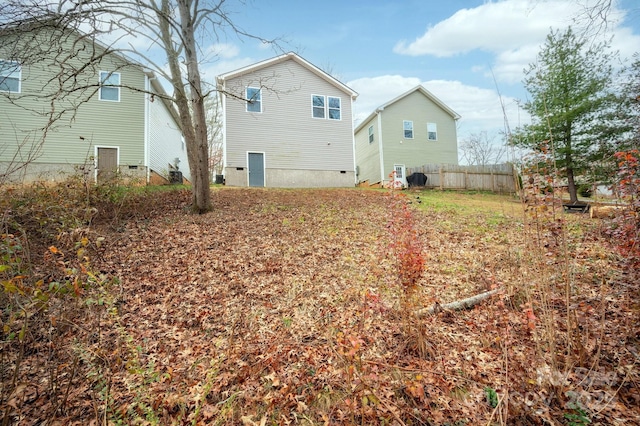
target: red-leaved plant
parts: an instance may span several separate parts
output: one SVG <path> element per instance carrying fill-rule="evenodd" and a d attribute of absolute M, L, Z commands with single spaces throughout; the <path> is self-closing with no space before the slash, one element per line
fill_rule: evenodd
<path fill-rule="evenodd" d="M 422 241 L 419 238 L 413 211 L 409 207 L 407 197 L 403 194 L 397 191 L 390 191 L 391 201 L 389 215 L 389 229 L 391 238 L 391 242 L 389 248 L 392 256 L 396 262 L 397 267 L 398 281 L 404 293 L 409 296 L 416 290 L 424 269 L 424 261 Z"/>
<path fill-rule="evenodd" d="M 427 324 L 417 313 L 418 306 L 420 281 L 424 272 L 425 260 L 422 240 L 420 239 L 414 211 L 410 206 L 408 197 L 398 190 L 391 190 L 389 195 L 390 199 L 389 210 L 389 220 L 388 224 L 390 239 L 387 254 L 391 256 L 394 264 L 398 285 L 400 289 L 400 301 L 403 314 L 403 329 L 406 340 L 405 346 L 408 351 L 415 353 L 424 358 L 432 354 L 431 348 L 427 338 Z"/>

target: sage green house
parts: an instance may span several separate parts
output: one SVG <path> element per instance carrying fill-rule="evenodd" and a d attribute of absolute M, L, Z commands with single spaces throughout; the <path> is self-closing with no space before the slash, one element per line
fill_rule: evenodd
<path fill-rule="evenodd" d="M 217 83 L 223 106 L 224 174 L 226 184 L 236 186 L 279 187 L 355 187 L 355 168 L 352 105 L 358 94 L 328 74 L 294 53 L 288 53 L 218 76 Z"/>
<path fill-rule="evenodd" d="M 188 161 L 177 113 L 154 73 L 143 66 L 106 47 L 91 37 L 50 24 L 30 29 L 5 27 L 0 34 L 0 182 L 59 181 L 77 173 L 92 181 L 105 180 L 117 175 L 143 182 L 161 181 L 184 174 L 184 178 L 189 179 Z"/>
<path fill-rule="evenodd" d="M 387 184 L 394 178 L 399 185 L 407 186 L 406 177 L 406 168 L 437 163 L 458 164 L 456 123 L 460 116 L 422 86 L 418 86 L 379 107 L 358 125 L 355 130 L 355 144 L 358 183 Z"/>

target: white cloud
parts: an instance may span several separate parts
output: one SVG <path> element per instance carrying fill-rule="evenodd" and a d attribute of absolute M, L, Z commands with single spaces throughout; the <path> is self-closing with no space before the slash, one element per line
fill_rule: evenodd
<path fill-rule="evenodd" d="M 622 60 L 632 60 L 634 54 L 640 51 L 640 35 L 633 34 L 633 29 L 626 27 L 617 29 L 615 36 L 611 43 L 613 49 L 619 51 Z"/>
<path fill-rule="evenodd" d="M 475 50 L 483 51 L 493 55 L 492 71 L 485 70 L 486 75 L 493 72 L 496 80 L 511 83 L 522 81 L 523 69 L 536 60 L 536 55 L 545 41 L 550 29 L 562 30 L 571 25 L 579 32 L 589 23 L 591 31 L 598 30 L 599 39 L 603 40 L 614 35 L 612 46 L 613 50 L 619 50 L 622 58 L 630 58 L 640 44 L 640 36 L 634 35 L 632 29 L 621 26 L 626 12 L 618 9 L 615 2 L 608 14 L 607 28 L 599 27 L 599 21 L 590 21 L 585 13 L 585 4 L 590 5 L 589 0 L 580 1 L 568 0 L 502 0 L 486 3 L 473 9 L 461 9 L 450 17 L 428 28 L 425 33 L 411 42 L 399 41 L 394 48 L 395 53 L 413 56 L 430 55 L 438 57 L 449 57 L 465 54 Z M 483 66 L 475 65 L 472 70 L 477 71 Z"/>
<path fill-rule="evenodd" d="M 520 46 L 543 41 L 550 28 L 563 28 L 571 24 L 572 18 L 578 12 L 580 7 L 576 2 L 563 0 L 551 0 L 543 2 L 532 0 L 505 0 L 496 2 L 489 2 L 472 9 L 461 9 L 449 18 L 438 23 L 412 42 L 400 41 L 393 50 L 397 53 L 415 56 L 424 55 L 432 55 L 440 57 L 447 57 L 469 52 L 476 49 L 493 52 L 515 49 Z"/>
<path fill-rule="evenodd" d="M 420 84 L 432 93 L 462 117 L 459 122 L 458 138 L 463 139 L 472 133 L 486 131 L 490 134 L 496 134 L 505 130 L 505 121 L 502 106 L 504 104 L 509 127 L 513 130 L 527 119 L 526 115 L 518 106 L 516 99 L 509 97 L 503 97 L 501 102 L 500 96 L 496 91 L 463 84 L 459 81 L 441 80 L 422 81 L 414 77 L 405 77 L 397 75 L 387 75 L 369 78 L 359 78 L 346 84 L 358 92 L 359 96 L 354 105 L 355 112 L 354 117 L 357 123 L 364 119 L 378 107 L 388 102 L 394 98 Z"/>
<path fill-rule="evenodd" d="M 495 56 L 495 62 L 492 68 L 493 73 L 497 80 L 504 81 L 510 83 L 518 83 L 522 81 L 523 75 L 523 71 L 530 63 L 534 62 L 537 55 L 541 48 L 539 44 L 530 44 L 514 49 L 506 50 L 499 53 Z M 486 75 L 490 75 L 491 71 L 489 71 Z"/>
<path fill-rule="evenodd" d="M 216 43 L 211 45 L 207 49 L 207 56 L 213 55 L 218 58 L 228 59 L 233 58 L 239 55 L 240 49 L 235 45 L 231 43 Z"/>
<path fill-rule="evenodd" d="M 255 63 L 258 61 L 250 57 L 238 57 L 236 58 L 232 58 L 208 62 L 201 66 L 201 70 L 203 77 L 207 82 L 215 84 L 215 79 L 218 75 L 236 70 Z"/>
<path fill-rule="evenodd" d="M 398 75 L 385 75 L 385 76 L 361 78 L 345 83 L 351 88 L 360 94 L 354 104 L 354 119 L 360 121 L 364 119 L 378 107 L 416 86 L 422 83 L 419 78 L 411 77 L 405 77 Z"/>

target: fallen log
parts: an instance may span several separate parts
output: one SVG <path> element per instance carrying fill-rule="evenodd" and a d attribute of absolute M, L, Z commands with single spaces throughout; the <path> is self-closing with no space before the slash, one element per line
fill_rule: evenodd
<path fill-rule="evenodd" d="M 503 291 L 501 288 L 489 291 L 464 299 L 441 305 L 437 303 L 432 307 L 420 309 L 417 313 L 419 317 L 433 314 L 445 310 L 461 310 L 468 309 L 488 298 Z"/>
<path fill-rule="evenodd" d="M 592 206 L 590 213 L 590 218 L 613 218 L 621 212 L 626 206 L 622 205 L 614 205 L 610 206 Z"/>

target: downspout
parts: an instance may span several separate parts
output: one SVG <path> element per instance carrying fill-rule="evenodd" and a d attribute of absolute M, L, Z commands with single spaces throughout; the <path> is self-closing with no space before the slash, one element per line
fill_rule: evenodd
<path fill-rule="evenodd" d="M 377 120 L 378 135 L 379 135 L 378 139 L 378 143 L 380 163 L 380 171 L 381 183 L 384 187 L 385 174 L 384 165 L 384 157 L 382 131 L 382 121 L 381 116 L 384 108 L 379 108 L 374 112 L 376 112 Z"/>
<path fill-rule="evenodd" d="M 145 73 L 145 95 L 144 99 L 145 111 L 144 113 L 145 117 L 144 122 L 144 135 L 145 140 L 144 145 L 144 162 L 146 178 L 146 183 L 149 184 L 150 182 L 150 167 L 149 163 L 150 147 L 150 105 L 149 105 L 151 89 L 151 78 Z"/>
<path fill-rule="evenodd" d="M 358 179 L 356 155 L 356 151 L 355 130 L 355 124 L 353 119 L 353 117 L 351 121 L 352 125 L 351 133 L 352 139 L 352 155 L 353 159 L 354 181 L 354 186 L 358 186 Z M 351 109 L 353 115 L 353 109 L 354 97 L 352 96 L 350 97 L 351 103 Z"/>
<path fill-rule="evenodd" d="M 218 94 L 220 98 L 222 111 L 221 110 L 222 120 L 222 130 L 221 128 L 222 136 L 222 141 L 223 157 L 222 161 L 223 163 L 222 174 L 226 176 L 227 160 L 227 147 L 226 124 L 226 97 L 224 93 L 225 91 L 225 83 L 222 79 L 222 83 L 218 79 Z"/>

